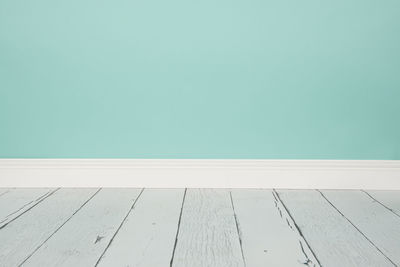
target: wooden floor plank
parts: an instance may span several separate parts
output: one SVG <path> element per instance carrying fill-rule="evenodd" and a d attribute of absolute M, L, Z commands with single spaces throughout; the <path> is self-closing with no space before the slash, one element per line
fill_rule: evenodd
<path fill-rule="evenodd" d="M 393 262 L 397 265 L 400 265 L 400 218 L 389 210 L 363 192 L 355 190 L 323 190 L 322 194 L 353 224 L 384 254 Z"/>
<path fill-rule="evenodd" d="M 185 189 L 145 189 L 133 210 L 129 215 L 120 230 L 99 262 L 98 266 L 111 266 L 160 267 L 169 266 L 171 259 L 175 242 L 179 218 L 181 211 L 184 194 Z"/>
<path fill-rule="evenodd" d="M 221 189 L 188 189 L 185 197 L 185 201 L 183 207 L 176 247 L 174 254 L 172 265 L 177 267 L 182 266 L 200 267 L 205 266 L 211 267 L 232 266 L 244 266 L 242 254 L 232 206 L 229 191 Z"/>
<path fill-rule="evenodd" d="M 142 189 L 103 189 L 95 196 L 58 231 L 25 262 L 24 266 L 88 266 L 94 266 L 105 250 L 128 214 L 131 210 Z"/>
<path fill-rule="evenodd" d="M 49 189 L 16 189 L 0 188 L 0 215 L 3 221 L 0 225 L 0 266 L 45 266 L 94 266 L 98 263 L 102 266 L 169 266 L 172 257 L 172 266 L 255 266 L 364 266 L 400 266 L 399 246 L 400 242 L 400 191 L 349 191 L 279 190 L 278 194 L 269 190 L 255 190 L 191 189 L 185 194 L 183 189 L 145 189 L 136 202 L 140 190 L 133 196 L 127 192 L 132 189 L 107 189 L 96 194 L 97 189 L 60 189 L 53 192 Z"/>
<path fill-rule="evenodd" d="M 272 190 L 237 189 L 232 191 L 232 197 L 234 208 L 240 231 L 244 257 L 247 266 L 257 267 L 272 266 L 319 266 L 318 262 L 309 248 L 307 244 L 296 228 L 292 220 Z"/>
<path fill-rule="evenodd" d="M 10 191 L 6 194 L 0 199 L 0 228 L 33 207 L 39 203 L 48 196 L 52 194 L 55 189 L 45 188 L 19 188 Z"/>
<path fill-rule="evenodd" d="M 397 215 L 400 216 L 400 191 L 384 190 L 369 190 L 365 192 L 371 197 L 377 201 Z"/>
<path fill-rule="evenodd" d="M 278 190 L 279 197 L 291 215 L 322 266 L 345 267 L 362 266 L 364 267 L 371 266 L 395 266 L 380 252 L 350 223 L 317 191 L 311 190 Z"/>
<path fill-rule="evenodd" d="M 0 266 L 17 266 L 20 264 L 68 220 L 98 189 L 60 189 L 47 198 L 34 208 L 25 213 L 24 215 L 0 229 Z"/>

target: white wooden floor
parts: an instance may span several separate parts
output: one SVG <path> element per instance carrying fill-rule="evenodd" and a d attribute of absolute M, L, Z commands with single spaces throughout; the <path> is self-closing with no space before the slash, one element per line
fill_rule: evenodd
<path fill-rule="evenodd" d="M 47 267 L 56 266 L 140 266 L 147 267 L 170 266 L 192 267 L 259 266 L 331 266 L 335 267 L 358 266 L 400 266 L 400 191 L 269 190 L 175 189 L 91 189 L 87 188 L 69 189 L 12 189 L 0 188 L 0 266 L 43 266 Z"/>

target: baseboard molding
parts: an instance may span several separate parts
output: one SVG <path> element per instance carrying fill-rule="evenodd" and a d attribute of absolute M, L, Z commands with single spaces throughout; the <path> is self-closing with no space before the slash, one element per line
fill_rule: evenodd
<path fill-rule="evenodd" d="M 238 160 L 196 159 L 39 159 L 0 159 L 0 187 L 133 187 L 178 188 L 182 187 L 195 188 L 257 188 L 330 189 L 365 189 L 400 190 L 400 161 L 360 160 Z"/>

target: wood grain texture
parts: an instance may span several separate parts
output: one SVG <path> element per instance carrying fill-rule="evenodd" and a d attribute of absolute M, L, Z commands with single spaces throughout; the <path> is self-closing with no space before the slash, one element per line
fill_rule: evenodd
<path fill-rule="evenodd" d="M 180 214 L 185 190 L 183 189 L 145 189 L 133 210 L 129 215 L 104 255 L 99 262 L 98 266 L 111 266 L 160 267 L 169 266 L 173 252 Z"/>
<path fill-rule="evenodd" d="M 206 266 L 211 267 L 232 266 L 244 266 L 240 243 L 229 192 L 228 190 L 198 189 L 188 189 L 186 195 L 183 207 L 176 247 L 174 254 L 172 265 L 177 267 L 182 266 L 201 267 Z"/>
<path fill-rule="evenodd" d="M 34 208 L 25 213 L 24 215 L 4 226 L 0 231 L 0 257 L 0 266 L 16 266 L 20 264 L 34 252 L 39 247 L 71 217 L 98 189 L 60 189 L 51 196 L 47 198 Z"/>
<path fill-rule="evenodd" d="M 103 189 L 97 194 L 56 233 L 25 262 L 23 266 L 94 266 L 116 233 L 125 218 L 132 208 L 142 189 Z"/>
<path fill-rule="evenodd" d="M 380 252 L 350 223 L 317 191 L 311 190 L 278 190 L 279 197 L 291 215 L 318 259 L 322 266 L 342 267 L 367 266 L 376 267 L 395 266 Z"/>
<path fill-rule="evenodd" d="M 42 188 L 20 188 L 9 191 L 0 199 L 0 228 L 4 227 L 5 225 L 13 220 L 42 201 L 47 197 L 51 195 L 56 189 Z"/>
<path fill-rule="evenodd" d="M 393 262 L 397 265 L 400 265 L 400 218 L 389 210 L 363 192 L 356 190 L 347 190 L 343 191 L 331 190 L 325 190 L 321 193 L 353 224 L 385 255 Z"/>
<path fill-rule="evenodd" d="M 278 199 L 274 196 L 275 192 L 268 190 L 245 190 L 242 189 L 238 190 L 232 190 L 232 197 L 234 208 L 240 231 L 244 257 L 247 266 L 257 267 L 272 266 L 319 266 L 318 262 L 295 226 L 294 223 Z"/>
<path fill-rule="evenodd" d="M 400 216 L 400 191 L 380 190 L 369 190 L 365 192 L 368 194 L 377 201 L 383 205 L 391 211 L 397 215 Z"/>
<path fill-rule="evenodd" d="M 0 188 L 0 214 L 4 214 L 7 219 L 0 229 L 0 266 L 97 266 L 191 266 L 246 266 L 250 267 L 267 266 L 367 266 L 399 266 L 400 223 L 399 208 L 400 191 L 349 191 L 279 190 L 278 194 L 273 190 L 238 189 L 234 190 L 193 189 L 186 191 L 182 189 L 147 189 L 141 192 L 137 189 L 60 189 L 53 191 L 49 189 L 17 189 Z"/>

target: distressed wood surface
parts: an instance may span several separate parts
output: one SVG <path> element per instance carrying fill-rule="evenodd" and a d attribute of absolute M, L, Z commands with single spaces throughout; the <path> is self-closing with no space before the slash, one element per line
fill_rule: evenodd
<path fill-rule="evenodd" d="M 76 212 L 82 207 L 98 189 L 60 189 L 53 194 L 34 208 L 30 210 L 15 220 L 4 226 L 0 231 L 0 266 L 18 266 L 46 241 L 49 238 Z"/>
<path fill-rule="evenodd" d="M 55 189 L 40 188 L 34 189 L 23 188 L 19 188 L 10 191 L 5 194 L 0 200 L 0 228 L 33 207 L 39 203 L 54 192 Z"/>
<path fill-rule="evenodd" d="M 381 204 L 394 213 L 398 216 L 400 216 L 400 191 L 395 191 L 371 190 L 367 190 L 366 193 Z"/>
<path fill-rule="evenodd" d="M 24 264 L 24 266 L 94 266 L 105 250 L 128 214 L 131 210 L 142 189 L 102 189 L 81 210 L 72 217 L 70 221 L 66 224 L 34 253 Z"/>
<path fill-rule="evenodd" d="M 400 265 L 400 218 L 392 212 L 373 199 L 363 192 L 354 190 L 336 191 L 338 190 L 323 190 L 321 193 L 360 231 L 387 257 L 396 265 Z"/>
<path fill-rule="evenodd" d="M 252 189 L 244 190 L 232 190 L 232 197 L 234 209 L 239 227 L 244 257 L 247 266 L 257 267 L 272 266 L 319 266 L 318 262 L 309 248 L 307 244 L 297 229 L 293 221 L 273 191 L 269 190 L 256 190 Z"/>
<path fill-rule="evenodd" d="M 145 189 L 140 198 L 122 226 L 120 230 L 99 262 L 98 266 L 117 266 L 154 267 L 162 267 L 169 266 L 172 257 L 181 209 L 185 190 L 183 189 Z"/>
<path fill-rule="evenodd" d="M 236 225 L 229 191 L 221 189 L 188 189 L 186 194 L 182 212 L 176 246 L 172 263 L 172 266 L 194 267 L 201 266 L 215 267 L 228 266 L 244 266 L 238 232 Z"/>
<path fill-rule="evenodd" d="M 0 266 L 117 266 L 191 266 L 219 266 L 332 266 L 336 267 L 359 266 L 400 266 L 400 215 L 400 191 L 354 191 L 278 190 L 265 190 L 183 189 L 88 189 L 16 189 L 0 188 L 0 214 L 3 222 L 0 226 Z"/>
<path fill-rule="evenodd" d="M 373 245 L 326 200 L 318 191 L 312 190 L 278 190 L 279 197 L 288 211 L 294 219 L 305 239 L 311 247 L 322 266 L 342 267 L 367 266 L 376 267 L 395 266 Z"/>

